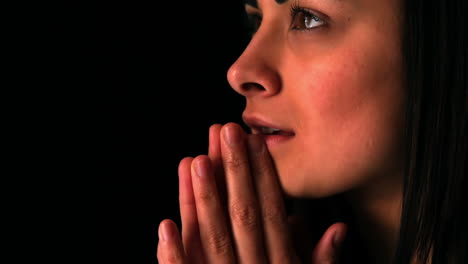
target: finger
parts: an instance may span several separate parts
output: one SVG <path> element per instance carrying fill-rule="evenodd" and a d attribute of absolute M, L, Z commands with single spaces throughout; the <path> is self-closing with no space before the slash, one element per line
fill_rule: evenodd
<path fill-rule="evenodd" d="M 249 135 L 248 139 L 249 155 L 252 173 L 255 175 L 255 186 L 257 191 L 259 203 L 261 210 L 263 226 L 265 231 L 264 235 L 266 246 L 266 250 L 270 260 L 273 264 L 277 260 L 292 262 L 297 262 L 297 257 L 295 254 L 294 248 L 290 234 L 288 219 L 281 189 L 268 151 L 261 136 L 257 135 Z"/>
<path fill-rule="evenodd" d="M 193 160 L 191 166 L 192 181 L 194 194 L 196 205 L 201 242 L 203 246 L 204 254 L 208 263 L 234 263 L 234 255 L 226 217 L 224 214 L 223 207 L 220 201 L 218 192 L 216 186 L 214 175 L 209 157 L 205 155 L 200 155 Z"/>
<path fill-rule="evenodd" d="M 162 241 L 163 240 L 159 239 L 157 247 L 157 259 L 159 264 L 164 264 L 164 259 L 163 252 Z"/>
<path fill-rule="evenodd" d="M 316 264 L 331 263 L 338 263 L 341 251 L 342 245 L 344 241 L 346 236 L 347 228 L 346 224 L 342 223 L 335 223 L 328 228 L 318 243 L 316 247 L 313 252 L 312 259 L 312 263 Z"/>
<path fill-rule="evenodd" d="M 239 263 L 263 263 L 267 261 L 264 252 L 261 223 L 258 204 L 253 183 L 251 176 L 247 150 L 246 149 L 245 134 L 240 126 L 234 123 L 227 123 L 222 129 L 221 151 L 223 160 L 223 164 L 227 186 L 229 213 L 230 217 L 236 252 Z"/>
<path fill-rule="evenodd" d="M 158 249 L 158 259 L 159 263 L 163 264 L 167 263 L 176 264 L 182 264 L 186 263 L 184 251 L 180 237 L 177 227 L 173 221 L 166 219 L 161 222 L 159 228 L 158 232 L 159 236 Z"/>
<path fill-rule="evenodd" d="M 222 126 L 221 124 L 215 124 L 209 127 L 209 145 L 208 154 L 212 162 L 218 161 L 221 162 L 221 151 L 219 143 L 220 143 L 220 133 Z"/>
<path fill-rule="evenodd" d="M 208 155 L 211 161 L 215 176 L 218 189 L 218 193 L 220 194 L 221 201 L 224 205 L 226 202 L 226 189 L 222 161 L 220 143 L 220 133 L 222 126 L 221 124 L 215 124 L 210 126 L 209 133 L 209 146 Z"/>
<path fill-rule="evenodd" d="M 204 259 L 200 238 L 200 235 L 198 227 L 198 221 L 196 209 L 196 205 L 193 191 L 191 175 L 191 164 L 194 158 L 190 157 L 185 157 L 179 164 L 178 172 L 179 178 L 179 203 L 182 227 L 182 239 L 184 248 L 188 259 L 192 261 L 197 261 L 191 263 L 202 263 Z"/>

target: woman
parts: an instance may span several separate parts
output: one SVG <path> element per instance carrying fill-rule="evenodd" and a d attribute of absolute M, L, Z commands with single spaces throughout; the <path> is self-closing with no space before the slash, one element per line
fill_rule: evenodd
<path fill-rule="evenodd" d="M 247 2 L 246 9 L 253 24 L 252 40 L 242 54 L 229 70 L 228 79 L 233 89 L 246 98 L 246 107 L 242 117 L 252 133 L 246 134 L 239 124 L 213 125 L 210 129 L 209 154 L 183 158 L 179 165 L 181 230 L 170 220 L 163 220 L 159 227 L 158 260 L 162 263 L 468 263 L 467 205 L 462 202 L 466 195 L 467 131 L 466 33 L 464 29 L 466 1 L 356 0 L 313 1 L 309 0 L 260 0 Z M 283 200 L 311 202 L 312 207 L 305 207 L 309 219 L 290 217 Z M 295 223 L 301 219 L 304 226 Z M 318 231 L 321 237 L 313 238 Z"/>

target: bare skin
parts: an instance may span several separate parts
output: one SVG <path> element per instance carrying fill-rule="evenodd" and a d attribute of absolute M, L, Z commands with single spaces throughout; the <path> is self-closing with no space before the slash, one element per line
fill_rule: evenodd
<path fill-rule="evenodd" d="M 171 220 L 165 220 L 160 224 L 159 233 L 160 238 L 157 252 L 159 263 L 302 263 L 293 244 L 293 239 L 282 199 L 282 194 L 271 158 L 261 137 L 257 135 L 247 135 L 238 124 L 229 123 L 223 126 L 214 124 L 210 129 L 210 139 L 209 154 L 184 158 L 181 162 L 179 168 L 180 198 L 180 208 L 182 220 L 182 235 Z M 330 226 L 314 249 L 307 258 L 307 263 L 337 263 L 339 259 L 340 246 L 346 235 L 346 224 L 337 223 Z M 225 186 L 226 192 L 222 192 Z"/>
<path fill-rule="evenodd" d="M 245 97 L 247 105 L 242 117 L 251 130 L 251 134 L 244 133 L 237 124 L 215 125 L 210 128 L 210 145 L 208 154 L 182 160 L 179 167 L 182 226 L 181 239 L 177 227 L 168 219 L 161 223 L 157 257 L 162 263 L 219 263 L 299 263 L 300 259 L 292 244 L 294 237 L 289 227 L 281 200 L 284 191 L 289 197 L 320 198 L 343 193 L 351 203 L 361 227 L 360 231 L 366 247 L 372 254 L 369 258 L 379 264 L 390 260 L 395 248 L 399 225 L 403 163 L 401 145 L 403 132 L 404 92 L 402 85 L 400 38 L 400 2 L 396 0 L 360 0 L 324 1 L 306 0 L 277 2 L 269 0 L 259 0 L 256 5 L 247 7 L 247 12 L 261 18 L 259 25 L 248 46 L 228 71 L 227 78 L 233 89 Z M 318 244 L 314 246 L 307 263 L 338 263 L 339 246 L 346 234 L 346 225 L 338 222 L 327 229 Z M 225 135 L 229 130 L 242 139 L 236 144 L 229 144 Z M 207 178 L 196 177 L 200 163 L 204 169 Z M 252 146 L 262 146 L 260 153 Z"/>
<path fill-rule="evenodd" d="M 247 12 L 261 17 L 261 22 L 248 47 L 228 72 L 228 79 L 235 90 L 246 98 L 247 105 L 243 115 L 246 123 L 255 128 L 261 120 L 276 127 L 292 132 L 292 136 L 278 144 L 271 140 L 267 144 L 276 166 L 283 189 L 291 196 L 317 198 L 324 197 L 338 193 L 346 193 L 361 222 L 366 223 L 361 234 L 367 242 L 367 246 L 377 256 L 370 256 L 380 261 L 390 259 L 395 247 L 399 226 L 403 166 L 401 145 L 403 130 L 404 100 L 401 72 L 402 67 L 400 45 L 400 2 L 396 0 L 302 1 L 288 1 L 280 5 L 268 0 L 260 0 L 257 4 L 258 8 L 247 6 Z M 282 19 L 297 8 L 300 12 L 290 21 Z"/>

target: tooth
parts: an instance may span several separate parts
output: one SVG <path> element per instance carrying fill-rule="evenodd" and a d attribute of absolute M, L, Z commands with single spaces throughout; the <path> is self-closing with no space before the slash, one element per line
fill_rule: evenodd
<path fill-rule="evenodd" d="M 278 131 L 280 131 L 280 129 L 271 128 L 267 127 L 262 127 L 262 133 L 265 134 L 272 134 Z"/>
<path fill-rule="evenodd" d="M 266 127 L 262 127 L 262 133 L 265 134 L 271 134 L 272 132 L 270 128 Z"/>

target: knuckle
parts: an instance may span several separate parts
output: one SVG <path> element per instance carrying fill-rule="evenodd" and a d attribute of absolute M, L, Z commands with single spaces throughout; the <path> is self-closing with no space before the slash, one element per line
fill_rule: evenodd
<path fill-rule="evenodd" d="M 230 242 L 229 238 L 218 231 L 212 231 L 208 236 L 206 241 L 207 245 L 206 246 L 215 254 L 221 256 L 228 256 L 230 251 Z"/>
<path fill-rule="evenodd" d="M 232 222 L 236 225 L 245 228 L 252 230 L 256 229 L 258 227 L 257 218 L 257 211 L 254 205 L 250 203 L 244 203 L 236 202 L 231 205 L 229 209 Z"/>
<path fill-rule="evenodd" d="M 199 199 L 199 203 L 200 202 L 204 204 L 212 204 L 216 199 L 215 193 L 211 191 L 204 191 L 197 194 L 197 195 Z"/>
<path fill-rule="evenodd" d="M 275 203 L 268 203 L 267 207 L 263 209 L 263 218 L 266 222 L 270 222 L 276 224 L 282 224 L 286 223 L 287 219 L 283 208 L 282 205 Z"/>
<path fill-rule="evenodd" d="M 242 166 L 242 162 L 240 158 L 236 155 L 229 155 L 228 159 L 226 161 L 227 168 L 234 170 L 238 169 Z"/>

